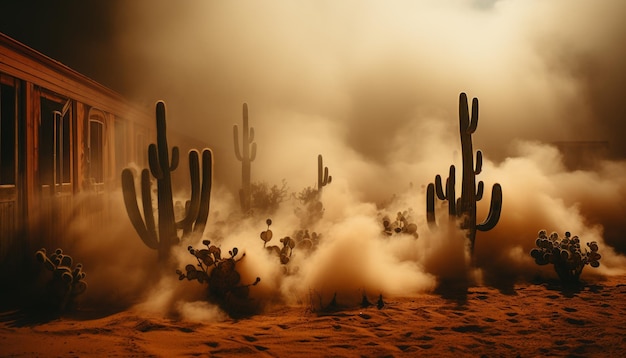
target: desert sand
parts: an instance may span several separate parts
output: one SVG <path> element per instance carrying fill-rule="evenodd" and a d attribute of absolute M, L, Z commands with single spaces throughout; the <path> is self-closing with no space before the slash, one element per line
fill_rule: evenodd
<path fill-rule="evenodd" d="M 461 356 L 514 357 L 561 356 L 580 357 L 599 356 L 614 357 L 623 356 L 626 346 L 626 276 L 587 279 L 579 288 L 563 288 L 558 281 L 519 283 L 507 291 L 480 285 L 455 292 L 443 290 L 406 297 L 386 297 L 382 308 L 376 307 L 377 297 L 367 297 L 374 305 L 367 307 L 338 307 L 314 310 L 311 305 L 291 306 L 278 306 L 244 319 L 225 318 L 211 322 L 193 321 L 146 312 L 136 307 L 114 313 L 84 308 L 59 316 L 47 316 L 27 310 L 5 310 L 0 316 L 0 355 L 6 357 L 81 357 L 85 356 L 136 357 L 206 356 L 215 357 L 247 356 L 280 357 L 330 357 Z"/>

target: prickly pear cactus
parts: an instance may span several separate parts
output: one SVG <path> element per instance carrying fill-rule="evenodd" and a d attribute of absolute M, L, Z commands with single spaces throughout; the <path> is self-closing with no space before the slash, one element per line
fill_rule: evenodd
<path fill-rule="evenodd" d="M 271 229 L 270 231 L 270 227 L 272 223 L 272 220 L 268 218 L 266 221 L 267 227 L 268 227 L 267 230 L 261 232 L 260 237 L 264 242 L 264 247 L 266 247 L 267 242 L 268 242 L 272 239 L 273 235 L 273 233 Z"/>
<path fill-rule="evenodd" d="M 236 269 L 236 264 L 245 257 L 245 253 L 238 259 L 234 258 L 238 255 L 238 250 L 236 247 L 229 251 L 229 257 L 222 258 L 220 248 L 214 245 L 208 240 L 202 240 L 207 249 L 196 249 L 191 246 L 188 247 L 189 253 L 197 259 L 197 265 L 190 264 L 185 267 L 185 272 L 176 269 L 176 272 L 179 276 L 179 280 L 197 280 L 199 283 L 208 285 L 208 294 L 209 300 L 213 301 L 220 305 L 228 314 L 234 317 L 250 315 L 255 311 L 256 305 L 249 297 L 249 287 L 254 286 L 261 281 L 259 277 L 251 284 L 241 284 L 241 278 L 239 273 Z"/>
<path fill-rule="evenodd" d="M 543 265 L 552 264 L 557 274 L 561 280 L 566 283 L 574 283 L 578 282 L 581 273 L 585 265 L 589 264 L 592 267 L 596 268 L 600 265 L 599 261 L 601 256 L 598 252 L 598 246 L 596 242 L 590 242 L 586 244 L 587 248 L 581 249 L 581 244 L 578 236 L 571 236 L 570 232 L 565 232 L 565 237 L 561 238 L 555 231 L 548 236 L 546 230 L 540 230 L 536 242 L 536 247 L 531 250 L 530 254 L 538 265 Z"/>
<path fill-rule="evenodd" d="M 388 236 L 391 236 L 395 234 L 408 234 L 418 238 L 419 236 L 417 232 L 417 224 L 411 221 L 411 210 L 406 210 L 402 212 L 397 212 L 395 221 L 392 221 L 389 216 L 385 215 L 382 220 L 383 228 L 383 233 Z"/>
<path fill-rule="evenodd" d="M 267 246 L 267 243 L 273 238 L 273 233 L 270 227 L 272 223 L 272 219 L 267 219 L 266 222 L 268 229 L 261 232 L 260 237 L 264 242 L 264 247 L 270 254 L 278 257 L 282 265 L 287 265 L 291 260 L 294 249 L 296 248 L 306 255 L 307 254 L 314 250 L 319 242 L 320 236 L 315 232 L 310 233 L 305 229 L 296 230 L 293 236 L 286 236 L 280 239 L 279 238 L 280 245 L 275 245 Z M 287 269 L 284 273 L 290 273 Z"/>
<path fill-rule="evenodd" d="M 321 238 L 321 234 L 314 231 L 311 232 L 307 229 L 301 229 L 294 232 L 293 237 L 295 241 L 297 250 L 305 253 L 305 254 L 315 250 L 320 242 Z"/>
<path fill-rule="evenodd" d="M 52 307 L 61 311 L 72 308 L 76 305 L 76 298 L 87 290 L 87 286 L 85 281 L 86 273 L 82 270 L 83 266 L 80 262 L 73 266 L 73 260 L 71 256 L 63 253 L 62 249 L 57 248 L 49 257 L 45 248 L 35 251 L 35 258 L 40 263 L 48 270 L 52 272 L 52 277 L 46 288 L 48 296 L 47 298 Z"/>

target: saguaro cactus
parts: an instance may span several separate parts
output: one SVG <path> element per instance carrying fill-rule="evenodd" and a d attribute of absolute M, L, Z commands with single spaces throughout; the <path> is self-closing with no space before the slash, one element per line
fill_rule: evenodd
<path fill-rule="evenodd" d="M 461 218 L 461 228 L 467 230 L 470 243 L 470 252 L 473 252 L 476 235 L 476 231 L 487 231 L 493 229 L 499 220 L 502 206 L 502 190 L 500 184 L 494 184 L 492 190 L 491 204 L 488 216 L 481 224 L 476 224 L 476 202 L 483 198 L 484 184 L 481 180 L 476 185 L 476 176 L 482 172 L 482 153 L 479 149 L 476 154 L 476 162 L 474 166 L 474 157 L 472 141 L 472 134 L 476 131 L 478 122 L 478 99 L 474 98 L 472 102 L 472 112 L 470 118 L 466 93 L 461 93 L 459 101 L 459 114 L 460 134 L 462 150 L 462 167 L 461 198 L 455 198 L 455 168 L 453 164 L 450 168 L 450 174 L 446 181 L 445 193 L 443 189 L 441 177 L 437 175 L 435 179 L 435 184 L 430 183 L 427 188 L 427 219 L 430 227 L 436 227 L 434 198 L 435 192 L 440 200 L 448 200 L 449 215 L 455 215 Z"/>
<path fill-rule="evenodd" d="M 211 150 L 205 148 L 202 152 L 202 178 L 200 178 L 199 161 L 199 153 L 195 150 L 189 151 L 189 162 L 191 186 L 191 198 L 187 201 L 185 217 L 180 221 L 176 223 L 177 228 L 183 230 L 183 238 L 190 236 L 190 235 L 201 236 L 204 231 L 208 217 L 210 206 L 210 196 L 212 185 L 212 175 L 213 163 Z"/>
<path fill-rule="evenodd" d="M 240 196 L 240 203 L 242 211 L 246 214 L 250 212 L 250 199 L 251 177 L 251 162 L 256 158 L 256 143 L 254 143 L 254 128 L 250 128 L 248 124 L 248 107 L 245 102 L 243 105 L 243 118 L 242 141 L 242 146 L 241 150 L 239 146 L 238 127 L 236 123 L 233 127 L 233 133 L 235 152 L 236 157 L 242 164 L 242 186 L 239 192 Z"/>
<path fill-rule="evenodd" d="M 321 192 L 322 188 L 332 182 L 332 176 L 329 175 L 329 171 L 328 167 L 324 167 L 323 164 L 323 158 L 321 154 L 319 154 L 318 157 L 318 193 Z"/>
<path fill-rule="evenodd" d="M 139 210 L 133 174 L 131 169 L 127 168 L 122 171 L 122 184 L 125 206 L 133 227 L 147 246 L 158 251 L 159 260 L 166 260 L 169 256 L 170 248 L 180 241 L 178 236 L 177 229 L 183 229 L 183 233 L 197 232 L 202 233 L 208 216 L 212 178 L 212 152 L 208 149 L 204 149 L 202 154 L 203 170 L 202 176 L 203 182 L 200 190 L 199 157 L 198 152 L 194 150 L 190 151 L 189 156 L 190 175 L 192 188 L 191 199 L 188 203 L 186 215 L 179 223 L 175 221 L 171 178 L 171 172 L 176 169 L 178 165 L 179 151 L 177 147 L 172 147 L 172 157 L 170 161 L 166 135 L 166 114 L 164 102 L 158 101 L 156 107 L 157 144 L 150 144 L 148 150 L 150 171 L 143 169 L 141 175 L 141 188 L 142 196 L 143 218 Z M 158 233 L 154 218 L 150 184 L 150 172 L 157 181 Z"/>

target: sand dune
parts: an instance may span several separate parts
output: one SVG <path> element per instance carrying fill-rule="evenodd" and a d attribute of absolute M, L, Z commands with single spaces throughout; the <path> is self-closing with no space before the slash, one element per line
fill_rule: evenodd
<path fill-rule="evenodd" d="M 459 294 L 445 292 L 422 294 L 411 297 L 388 297 L 380 310 L 376 306 L 344 308 L 313 312 L 310 306 L 280 306 L 246 319 L 223 319 L 217 322 L 192 321 L 145 313 L 135 308 L 110 314 L 84 308 L 62 317 L 47 317 L 27 311 L 4 311 L 0 317 L 0 355 L 13 357 L 52 356 L 65 357 L 95 355 L 115 357 L 120 356 L 209 356 L 213 357 L 246 356 L 284 357 L 289 356 L 323 357 L 464 356 L 613 356 L 623 355 L 626 344 L 626 277 L 614 277 L 603 280 L 589 280 L 578 289 L 564 289 L 557 282 L 517 284 L 507 292 L 484 286 L 472 287 Z M 369 301 L 376 303 L 376 297 L 368 297 Z"/>

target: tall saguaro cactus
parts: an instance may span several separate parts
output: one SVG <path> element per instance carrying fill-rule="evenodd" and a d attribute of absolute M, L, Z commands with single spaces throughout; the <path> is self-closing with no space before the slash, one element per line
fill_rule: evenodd
<path fill-rule="evenodd" d="M 233 127 L 233 133 L 235 152 L 236 157 L 242 164 L 242 186 L 239 192 L 240 196 L 240 203 L 242 211 L 246 214 L 250 211 L 251 172 L 251 162 L 256 158 L 256 143 L 254 143 L 254 128 L 249 127 L 248 120 L 248 108 L 247 103 L 243 103 L 243 118 L 242 141 L 242 148 L 240 149 L 239 144 L 238 127 L 236 123 Z"/>
<path fill-rule="evenodd" d="M 183 232 L 203 232 L 208 216 L 212 178 L 212 152 L 208 149 L 204 149 L 202 155 L 203 161 L 202 185 L 200 185 L 199 158 L 198 151 L 192 150 L 189 154 L 189 161 L 192 190 L 191 199 L 188 203 L 186 216 L 179 222 L 175 221 L 172 189 L 171 172 L 177 168 L 179 155 L 178 147 L 172 147 L 172 157 L 170 161 L 166 135 L 166 112 L 164 102 L 158 101 L 156 107 L 157 144 L 150 144 L 148 148 L 150 170 L 142 169 L 140 182 L 142 198 L 143 218 L 139 209 L 132 170 L 127 168 L 122 171 L 122 186 L 125 206 L 132 224 L 140 237 L 149 248 L 157 250 L 160 262 L 168 259 L 171 247 L 179 242 L 178 229 L 183 229 Z M 157 187 L 158 227 L 155 223 L 152 201 L 150 173 L 157 180 Z"/>
<path fill-rule="evenodd" d="M 476 176 L 482 172 L 482 153 L 479 149 L 476 153 L 476 161 L 475 165 L 472 140 L 472 134 L 476 131 L 478 123 L 478 99 L 473 97 L 471 117 L 469 111 L 466 93 L 461 93 L 459 101 L 459 124 L 462 152 L 462 171 L 461 194 L 460 198 L 455 198 L 455 168 L 453 164 L 450 168 L 450 174 L 446 181 L 445 192 L 443 188 L 441 178 L 438 174 L 435 179 L 435 184 L 430 183 L 427 188 L 427 219 L 431 227 L 436 227 L 435 214 L 435 193 L 440 200 L 448 200 L 449 216 L 455 215 L 461 218 L 461 228 L 467 231 L 468 238 L 470 242 L 470 252 L 473 252 L 477 231 L 487 231 L 493 229 L 499 220 L 502 207 L 502 189 L 499 183 L 493 184 L 490 210 L 486 220 L 479 224 L 476 223 L 476 203 L 483 198 L 484 184 L 481 180 L 476 185 Z"/>
<path fill-rule="evenodd" d="M 332 176 L 329 175 L 329 171 L 328 167 L 324 167 L 323 164 L 323 158 L 321 154 L 319 154 L 318 157 L 318 185 L 317 187 L 318 193 L 321 192 L 322 188 L 332 182 Z"/>

